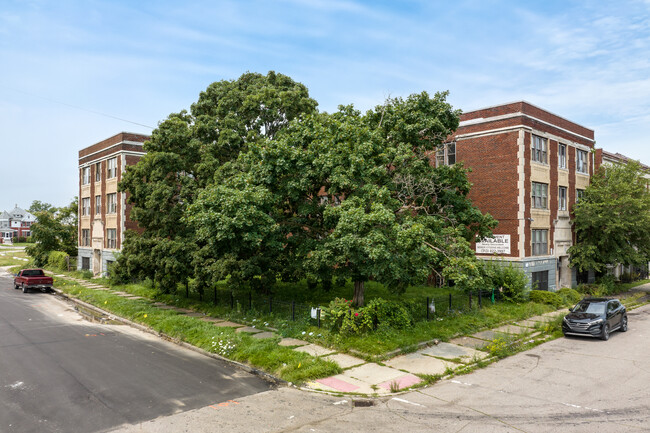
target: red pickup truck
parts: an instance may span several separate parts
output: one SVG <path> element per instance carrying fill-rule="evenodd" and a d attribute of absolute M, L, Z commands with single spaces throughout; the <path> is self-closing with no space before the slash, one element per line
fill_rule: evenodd
<path fill-rule="evenodd" d="M 43 291 L 52 291 L 53 283 L 53 278 L 45 275 L 42 269 L 23 269 L 18 273 L 14 279 L 14 289 L 21 289 L 25 293 L 32 289 L 37 289 Z"/>

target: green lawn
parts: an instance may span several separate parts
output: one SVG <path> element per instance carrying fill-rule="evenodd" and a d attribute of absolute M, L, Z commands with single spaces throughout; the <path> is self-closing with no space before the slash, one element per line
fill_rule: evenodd
<path fill-rule="evenodd" d="M 32 243 L 13 243 L 12 245 L 4 244 L 0 244 L 0 248 L 5 248 L 20 247 L 24 247 L 29 246 L 34 244 Z"/>
<path fill-rule="evenodd" d="M 21 259 L 29 258 L 24 251 L 8 251 L 0 249 L 0 266 L 23 266 L 29 262 Z"/>

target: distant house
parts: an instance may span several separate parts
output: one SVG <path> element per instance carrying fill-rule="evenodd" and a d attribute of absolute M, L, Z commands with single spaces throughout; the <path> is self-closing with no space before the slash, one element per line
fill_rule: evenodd
<path fill-rule="evenodd" d="M 33 214 L 17 206 L 11 211 L 3 211 L 0 215 L 0 242 L 6 243 L 15 241 L 19 237 L 27 237 L 31 236 L 31 227 L 34 222 L 36 222 L 36 218 Z"/>

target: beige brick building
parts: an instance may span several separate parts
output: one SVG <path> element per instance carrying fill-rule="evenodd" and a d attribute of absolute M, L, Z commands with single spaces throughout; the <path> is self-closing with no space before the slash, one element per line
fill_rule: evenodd
<path fill-rule="evenodd" d="M 78 218 L 79 222 L 78 245 L 78 270 L 92 270 L 94 275 L 101 275 L 105 273 L 109 264 L 115 260 L 114 253 L 122 247 L 125 229 L 137 229 L 137 225 L 129 219 L 130 207 L 126 202 L 126 193 L 118 192 L 118 183 L 122 178 L 127 166 L 135 164 L 144 155 L 143 144 L 150 137 L 140 134 L 122 132 L 79 151 L 79 203 Z"/>

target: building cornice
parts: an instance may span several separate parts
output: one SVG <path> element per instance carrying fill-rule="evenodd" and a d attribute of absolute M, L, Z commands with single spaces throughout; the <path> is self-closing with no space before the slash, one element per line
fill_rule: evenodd
<path fill-rule="evenodd" d="M 82 168 L 90 166 L 100 161 L 111 158 L 118 155 L 142 156 L 146 155 L 146 152 L 141 152 L 124 150 L 120 150 L 107 155 L 101 157 L 101 158 L 90 161 L 79 165 L 78 168 Z M 87 158 L 88 157 L 83 157 L 83 159 Z"/>
<path fill-rule="evenodd" d="M 459 122 L 459 128 L 469 126 L 514 118 L 523 117 L 548 125 L 552 127 L 588 141 L 595 143 L 595 140 L 557 125 L 522 112 L 515 112 L 502 115 L 485 118 L 477 118 Z"/>
<path fill-rule="evenodd" d="M 569 140 L 543 131 L 539 131 L 528 125 L 519 124 L 505 127 L 462 134 L 455 135 L 455 140 L 460 140 L 474 137 L 496 135 L 509 131 L 518 131 L 516 130 L 524 129 L 543 137 L 550 138 L 556 141 L 561 142 L 566 144 Z M 571 145 L 581 150 L 589 152 L 593 148 L 571 141 Z M 594 140 L 588 139 L 594 143 L 596 142 Z M 573 134 L 578 136 L 577 134 Z"/>

